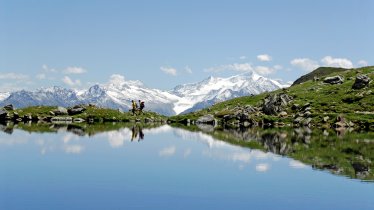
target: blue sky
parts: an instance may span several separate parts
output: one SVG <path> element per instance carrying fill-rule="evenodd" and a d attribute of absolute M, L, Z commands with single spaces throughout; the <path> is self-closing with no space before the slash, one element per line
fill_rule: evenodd
<path fill-rule="evenodd" d="M 23 88 L 32 89 L 54 85 L 77 88 L 84 88 L 95 83 L 106 83 L 113 74 L 123 75 L 126 79 L 143 81 L 147 86 L 168 90 L 179 84 L 199 81 L 211 75 L 225 77 L 248 71 L 255 71 L 267 77 L 287 81 L 291 81 L 319 66 L 355 67 L 374 64 L 374 26 L 374 0 L 347 0 L 337 1 L 315 0 L 311 1 L 283 0 L 241 1 L 237 0 L 219 1 L 175 1 L 170 0 L 156 1 L 74 0 L 0 0 L 0 92 Z"/>

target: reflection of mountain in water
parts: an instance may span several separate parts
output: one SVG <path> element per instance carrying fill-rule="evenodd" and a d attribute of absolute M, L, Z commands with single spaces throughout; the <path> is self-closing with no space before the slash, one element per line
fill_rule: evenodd
<path fill-rule="evenodd" d="M 347 176 L 351 178 L 374 181 L 374 132 L 356 132 L 345 130 L 325 130 L 305 128 L 290 129 L 246 129 L 216 128 L 204 126 L 202 127 L 185 127 L 185 129 L 194 130 L 198 130 L 202 133 L 210 135 L 215 138 L 237 145 L 260 149 L 267 152 L 290 157 L 309 165 L 316 169 L 325 170 L 335 174 Z"/>
<path fill-rule="evenodd" d="M 0 130 L 11 135 L 14 129 L 20 129 L 28 132 L 51 133 L 56 133 L 67 132 L 72 136 L 85 136 L 104 135 L 109 141 L 111 147 L 118 147 L 123 145 L 125 141 L 142 141 L 147 135 L 172 131 L 177 136 L 183 139 L 191 140 L 195 139 L 208 145 L 209 148 L 227 146 L 230 144 L 256 149 L 275 154 L 290 157 L 305 164 L 310 165 L 316 169 L 326 170 L 332 173 L 358 179 L 370 181 L 374 181 L 374 132 L 352 132 L 345 130 L 336 131 L 305 128 L 289 129 L 248 129 L 214 128 L 206 125 L 198 127 L 197 126 L 183 127 L 183 129 L 176 129 L 167 125 L 157 124 L 140 124 L 110 123 L 69 125 L 49 124 L 45 123 L 37 124 L 25 124 L 21 123 L 15 124 L 10 123 L 5 125 L 0 124 Z M 77 153 L 83 149 L 76 145 L 73 147 L 66 147 L 66 151 L 73 153 Z"/>

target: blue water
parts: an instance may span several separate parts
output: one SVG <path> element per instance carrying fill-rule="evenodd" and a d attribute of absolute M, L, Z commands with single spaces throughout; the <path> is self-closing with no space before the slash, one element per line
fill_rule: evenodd
<path fill-rule="evenodd" d="M 143 130 L 145 136 L 144 140 L 136 138 L 131 141 L 131 130 L 127 128 L 91 136 L 80 137 L 63 131 L 53 134 L 28 133 L 16 129 L 13 134 L 0 133 L 0 209 L 10 210 L 15 209 L 288 209 L 354 209 L 365 210 L 374 209 L 374 184 L 331 174 L 327 172 L 314 170 L 298 161 L 257 150 L 236 146 L 214 139 L 207 135 L 164 126 L 163 127 Z"/>

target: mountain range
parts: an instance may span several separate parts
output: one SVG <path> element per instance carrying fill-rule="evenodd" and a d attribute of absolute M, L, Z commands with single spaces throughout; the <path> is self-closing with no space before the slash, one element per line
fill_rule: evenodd
<path fill-rule="evenodd" d="M 242 96 L 253 95 L 268 91 L 272 91 L 280 88 L 287 87 L 279 82 L 259 75 L 253 72 L 242 74 L 226 78 L 210 77 L 200 82 L 180 85 L 169 91 L 165 91 L 146 87 L 142 82 L 138 81 L 126 80 L 118 74 L 108 83 L 104 84 L 96 84 L 85 90 L 77 90 L 59 87 L 42 88 L 32 91 L 24 90 L 7 93 L 0 93 L 0 106 L 11 104 L 18 108 L 43 105 L 48 106 L 62 106 L 66 107 L 78 104 L 94 104 L 98 106 L 119 109 L 126 111 L 130 109 L 131 101 L 139 99 L 146 102 L 146 110 L 151 110 L 166 115 L 173 115 L 195 111 L 222 101 Z"/>

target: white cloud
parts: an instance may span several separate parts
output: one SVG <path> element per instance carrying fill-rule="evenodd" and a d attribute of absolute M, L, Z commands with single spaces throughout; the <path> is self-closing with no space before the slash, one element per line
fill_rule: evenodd
<path fill-rule="evenodd" d="M 174 146 L 169 147 L 163 148 L 160 152 L 159 150 L 159 155 L 162 156 L 170 156 L 174 155 L 176 151 L 176 147 Z"/>
<path fill-rule="evenodd" d="M 330 56 L 325 56 L 321 61 L 323 66 L 332 67 L 350 68 L 353 68 L 353 64 L 352 63 L 349 59 L 343 58 L 334 58 Z"/>
<path fill-rule="evenodd" d="M 267 54 L 260 54 L 262 55 L 258 55 L 257 58 L 258 60 L 263 62 L 267 62 L 272 60 L 272 57 Z"/>
<path fill-rule="evenodd" d="M 45 63 L 44 65 L 43 63 L 42 68 L 44 71 L 45 72 L 50 72 L 54 73 L 59 72 L 57 70 L 53 68 L 49 68 Z"/>
<path fill-rule="evenodd" d="M 292 169 L 293 168 L 297 169 L 306 168 L 306 165 L 302 163 L 299 161 L 295 160 L 291 160 L 289 163 L 289 165 Z"/>
<path fill-rule="evenodd" d="M 189 148 L 187 148 L 184 152 L 184 156 L 185 158 L 189 156 L 191 154 L 192 150 Z"/>
<path fill-rule="evenodd" d="M 230 64 L 217 66 L 205 69 L 204 71 L 207 72 L 221 72 L 227 70 L 243 72 L 247 72 L 252 71 L 254 70 L 251 64 L 249 63 L 233 63 L 235 64 Z"/>
<path fill-rule="evenodd" d="M 357 65 L 361 67 L 368 66 L 369 65 L 367 61 L 365 60 L 359 60 L 357 64 Z"/>
<path fill-rule="evenodd" d="M 110 76 L 110 78 L 109 83 L 112 84 L 121 84 L 125 83 L 125 77 L 122 75 L 116 74 L 114 74 Z"/>
<path fill-rule="evenodd" d="M 73 87 L 77 86 L 81 86 L 81 81 L 79 80 L 74 80 L 67 76 L 64 76 L 62 80 L 66 85 Z"/>
<path fill-rule="evenodd" d="M 29 78 L 29 76 L 24 74 L 12 73 L 0 73 L 0 79 L 11 80 L 25 80 Z"/>
<path fill-rule="evenodd" d="M 283 66 L 279 65 L 275 65 L 272 67 L 276 70 L 282 70 L 283 68 Z"/>
<path fill-rule="evenodd" d="M 87 72 L 87 70 L 83 68 L 79 67 L 68 67 L 62 71 L 64 72 L 62 73 L 67 74 L 82 74 Z"/>
<path fill-rule="evenodd" d="M 186 72 L 190 74 L 194 73 L 192 71 L 192 69 L 188 66 L 186 66 L 185 69 Z"/>
<path fill-rule="evenodd" d="M 268 75 L 273 73 L 277 70 L 274 68 L 263 66 L 256 66 L 255 69 L 256 72 L 263 75 Z"/>
<path fill-rule="evenodd" d="M 242 60 L 246 59 L 248 57 L 244 56 L 240 56 L 239 59 Z"/>
<path fill-rule="evenodd" d="M 178 75 L 177 74 L 177 70 L 176 69 L 171 67 L 166 67 L 162 66 L 161 65 L 160 70 L 167 74 L 174 76 Z"/>
<path fill-rule="evenodd" d="M 66 145 L 64 149 L 66 153 L 78 154 L 82 152 L 84 149 L 85 148 L 81 145 L 68 145 L 67 147 Z"/>
<path fill-rule="evenodd" d="M 318 68 L 319 66 L 318 62 L 310 59 L 308 58 L 295 58 L 297 59 L 293 59 L 290 63 L 292 63 L 290 64 L 297 67 L 305 71 L 309 72 Z"/>
<path fill-rule="evenodd" d="M 37 74 L 36 77 L 37 79 L 42 80 L 46 79 L 46 74 L 42 73 L 43 74 Z"/>
<path fill-rule="evenodd" d="M 264 163 L 262 164 L 257 164 L 256 167 L 256 171 L 260 172 L 264 172 L 268 171 L 270 167 L 269 164 Z"/>

